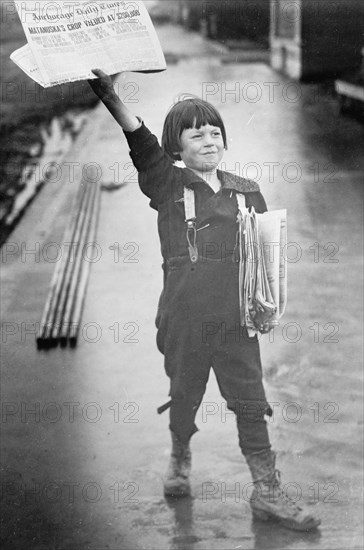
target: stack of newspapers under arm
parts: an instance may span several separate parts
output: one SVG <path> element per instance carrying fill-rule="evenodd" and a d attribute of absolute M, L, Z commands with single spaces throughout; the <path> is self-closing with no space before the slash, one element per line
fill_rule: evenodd
<path fill-rule="evenodd" d="M 147 72 L 158 72 L 166 69 L 166 62 L 154 27 L 143 1 L 135 0 L 131 2 L 120 1 L 104 2 L 91 2 L 87 0 L 52 2 L 16 1 L 15 5 L 28 43 L 12 53 L 10 57 L 29 77 L 45 88 L 65 83 L 96 78 L 91 69 L 98 68 L 110 75 L 126 71 Z"/>
<path fill-rule="evenodd" d="M 244 260 L 240 262 L 239 290 L 241 321 L 242 326 L 246 326 L 249 335 L 253 337 L 257 332 L 266 333 L 279 324 L 279 320 L 285 311 L 287 299 L 287 264 L 286 259 L 287 237 L 287 213 L 285 209 L 257 214 L 252 206 L 250 211 L 246 208 L 242 209 L 239 214 L 240 240 L 240 257 Z"/>

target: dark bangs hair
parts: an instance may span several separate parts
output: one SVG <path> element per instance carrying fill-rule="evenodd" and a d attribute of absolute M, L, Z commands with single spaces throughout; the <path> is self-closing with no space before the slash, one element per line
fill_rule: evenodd
<path fill-rule="evenodd" d="M 190 98 L 179 101 L 173 105 L 166 117 L 164 124 L 162 136 L 162 147 L 167 154 L 175 161 L 182 159 L 177 152 L 182 150 L 180 138 L 182 134 L 183 130 L 195 127 L 198 129 L 202 126 L 209 124 L 209 125 L 218 127 L 221 131 L 225 149 L 227 149 L 226 133 L 223 121 L 220 115 L 213 105 L 199 98 Z"/>

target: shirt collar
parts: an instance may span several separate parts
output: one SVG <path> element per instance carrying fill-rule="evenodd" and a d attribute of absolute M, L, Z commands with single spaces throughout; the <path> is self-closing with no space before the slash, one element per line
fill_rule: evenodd
<path fill-rule="evenodd" d="M 244 178 L 228 172 L 217 169 L 217 173 L 218 177 L 221 182 L 222 189 L 236 190 L 234 191 L 242 193 L 251 192 L 256 192 L 260 190 L 259 185 L 255 181 Z M 188 168 L 184 168 L 184 185 L 190 188 L 193 188 L 195 184 L 200 182 L 204 180 Z"/>

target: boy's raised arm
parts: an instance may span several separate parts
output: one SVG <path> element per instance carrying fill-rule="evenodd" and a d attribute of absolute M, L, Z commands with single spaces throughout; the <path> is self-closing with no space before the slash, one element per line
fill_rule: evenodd
<path fill-rule="evenodd" d="M 96 79 L 88 80 L 90 86 L 97 96 L 100 98 L 114 118 L 124 131 L 128 132 L 132 132 L 140 126 L 140 120 L 132 113 L 127 109 L 115 92 L 112 79 L 100 69 L 93 69 L 92 71 L 98 78 Z"/>

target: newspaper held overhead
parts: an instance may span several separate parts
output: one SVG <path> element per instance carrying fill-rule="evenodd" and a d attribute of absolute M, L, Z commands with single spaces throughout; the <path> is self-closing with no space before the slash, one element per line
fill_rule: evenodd
<path fill-rule="evenodd" d="M 144 3 L 140 1 L 91 2 L 86 0 L 53 2 L 17 1 L 15 3 L 28 43 L 11 54 L 10 58 L 30 77 L 45 88 L 63 83 L 96 78 L 90 70 L 100 68 L 110 75 L 124 71 L 153 72 L 166 70 L 166 62 L 154 27 Z"/>

